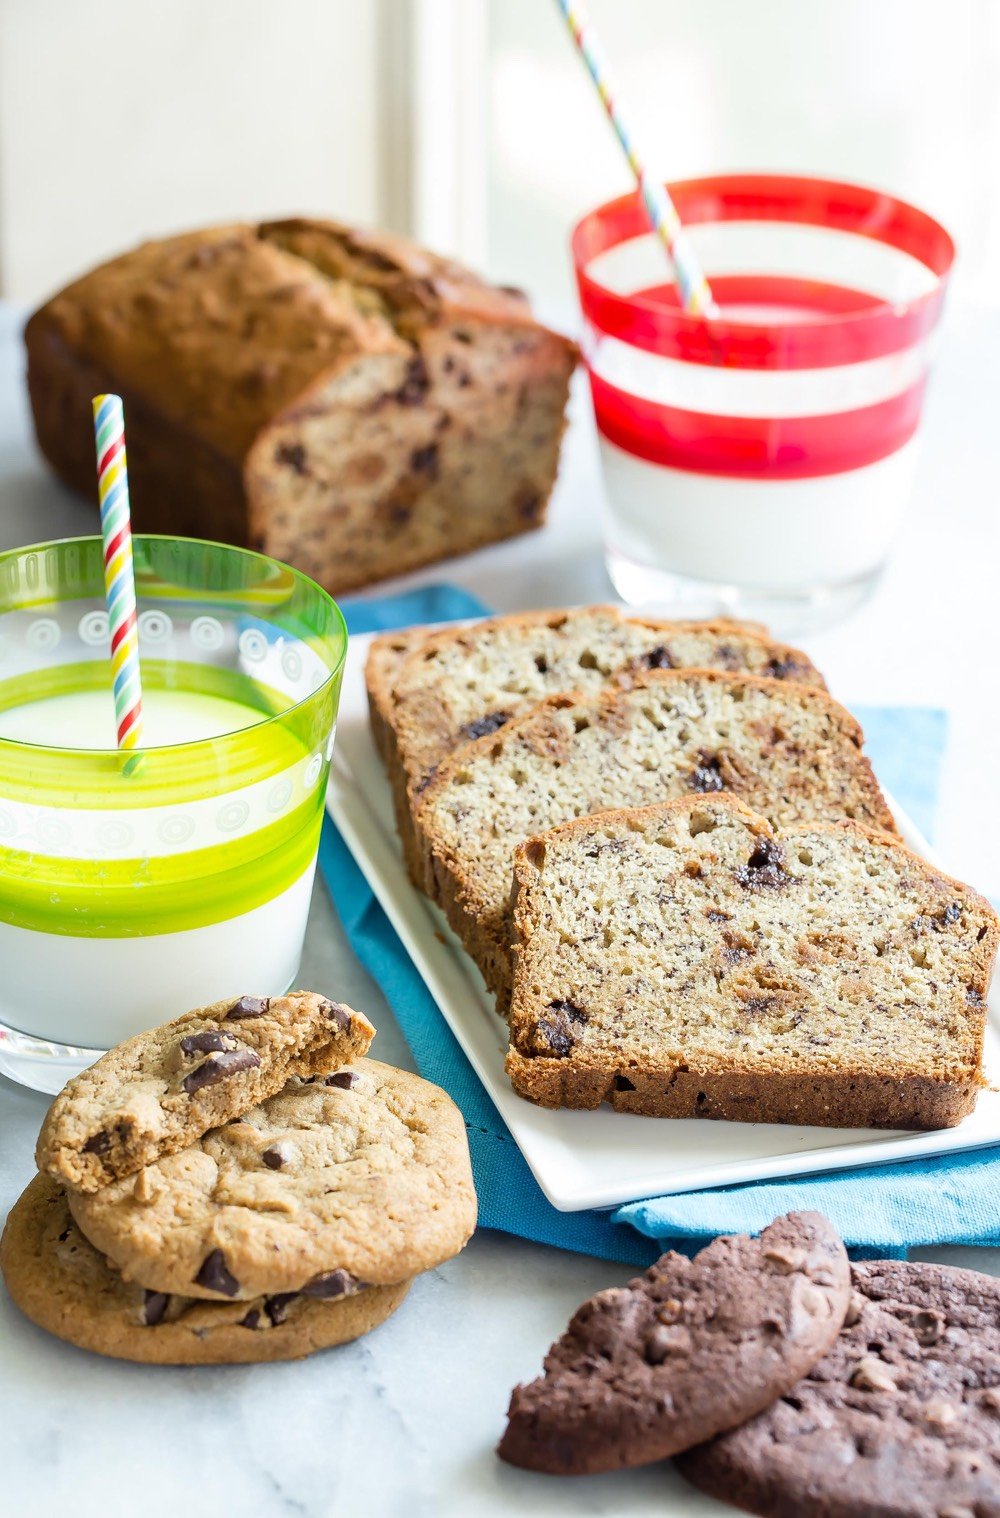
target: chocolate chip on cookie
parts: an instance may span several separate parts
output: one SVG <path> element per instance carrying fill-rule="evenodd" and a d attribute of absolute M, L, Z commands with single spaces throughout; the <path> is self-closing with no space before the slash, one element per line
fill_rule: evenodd
<path fill-rule="evenodd" d="M 237 1049 L 239 1044 L 235 1036 L 218 1029 L 209 1028 L 200 1033 L 188 1036 L 182 1039 L 179 1046 L 182 1054 L 187 1055 Z"/>
<path fill-rule="evenodd" d="M 326 1001 L 323 1005 L 322 1009 L 326 1017 L 338 1027 L 344 1029 L 350 1025 L 350 1010 L 338 1002 Z"/>
<path fill-rule="evenodd" d="M 147 1326 L 154 1326 L 161 1322 L 167 1310 L 170 1298 L 168 1294 L 151 1291 L 145 1291 L 142 1309 L 142 1322 Z"/>
<path fill-rule="evenodd" d="M 183 1091 L 189 1095 L 222 1081 L 241 1071 L 259 1068 L 261 1061 L 260 1056 L 251 1049 L 236 1049 L 210 1054 L 203 1063 L 184 1077 L 181 1083 Z"/>
<path fill-rule="evenodd" d="M 233 1297 L 237 1295 L 240 1289 L 239 1283 L 227 1268 L 225 1257 L 221 1249 L 214 1249 L 205 1257 L 199 1270 L 193 1279 L 196 1284 L 210 1291 Z"/>
<path fill-rule="evenodd" d="M 1000 1510 L 1000 1280 L 976 1272 L 917 1262 L 879 1261 L 852 1266 L 854 1293 L 842 1331 L 828 1352 L 801 1381 L 749 1422 L 681 1456 L 681 1472 L 702 1490 L 767 1518 L 796 1518 L 807 1512 L 821 1518 L 864 1518 L 874 1513 L 911 1518 L 983 1518 Z"/>
<path fill-rule="evenodd" d="M 261 1153 L 261 1160 L 269 1169 L 278 1170 L 295 1158 L 296 1152 L 294 1145 L 287 1140 L 281 1140 L 267 1148 Z"/>
<path fill-rule="evenodd" d="M 826 1219 L 815 1213 L 791 1213 L 768 1226 L 757 1240 L 741 1235 L 718 1238 L 691 1260 L 670 1252 L 628 1286 L 599 1293 L 578 1310 L 563 1337 L 548 1351 L 542 1378 L 514 1390 L 499 1455 L 514 1464 L 555 1474 L 584 1474 L 659 1461 L 738 1424 L 791 1389 L 834 1343 L 850 1298 L 849 1267 L 843 1245 Z"/>
<path fill-rule="evenodd" d="M 202 1008 L 118 1045 L 68 1084 L 52 1104 L 37 1145 L 38 1168 L 78 1190 L 91 1193 L 197 1141 L 209 1129 L 230 1122 L 280 1090 L 292 1079 L 320 1078 L 366 1053 L 375 1030 L 361 1014 L 311 992 L 296 992 L 282 998 L 243 997 Z"/>
<path fill-rule="evenodd" d="M 358 1077 L 355 1071 L 347 1070 L 336 1072 L 324 1078 L 324 1084 L 331 1087 L 348 1090 L 354 1088 L 358 1082 Z"/>
<path fill-rule="evenodd" d="M 331 1298 L 360 1290 L 363 1285 L 346 1270 L 337 1269 L 322 1275 L 315 1277 L 301 1288 L 301 1294 L 317 1298 Z"/>
<path fill-rule="evenodd" d="M 225 1015 L 228 1020 L 236 1020 L 255 1019 L 262 1016 L 269 1010 L 271 999 L 244 995 L 231 1005 Z"/>
<path fill-rule="evenodd" d="M 272 1325 L 277 1326 L 285 1320 L 289 1304 L 298 1298 L 299 1293 L 289 1292 L 269 1296 L 264 1299 L 264 1310 Z"/>

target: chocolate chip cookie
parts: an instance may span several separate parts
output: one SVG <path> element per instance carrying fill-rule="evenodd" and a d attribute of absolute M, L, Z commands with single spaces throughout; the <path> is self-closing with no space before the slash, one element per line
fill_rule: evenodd
<path fill-rule="evenodd" d="M 499 1455 L 513 1464 L 554 1474 L 584 1474 L 650 1463 L 674 1454 L 744 1421 L 786 1392 L 827 1352 L 839 1331 L 850 1297 L 850 1272 L 844 1247 L 827 1219 L 815 1213 L 791 1213 L 772 1223 L 756 1240 L 743 1235 L 719 1237 L 692 1259 L 670 1252 L 628 1286 L 603 1291 L 583 1305 L 545 1359 L 543 1377 L 513 1392 Z"/>
<path fill-rule="evenodd" d="M 310 992 L 295 992 L 276 999 L 245 995 L 198 1009 L 118 1045 L 68 1083 L 52 1105 L 39 1136 L 35 1157 L 40 1170 L 82 1192 L 94 1192 L 112 1181 L 138 1172 L 142 1167 L 195 1141 L 207 1130 L 225 1122 L 281 1090 L 290 1076 L 325 1074 L 366 1053 L 375 1031 L 363 1014 Z"/>
<path fill-rule="evenodd" d="M 295 1359 L 366 1333 L 390 1316 L 405 1296 L 410 1282 L 349 1292 L 327 1300 L 287 1293 L 260 1297 L 249 1302 L 219 1303 L 150 1291 L 123 1281 L 81 1234 L 69 1212 L 63 1187 L 46 1176 L 34 1178 L 10 1213 L 0 1244 L 0 1266 L 12 1299 L 31 1321 L 66 1342 L 110 1357 L 155 1364 L 224 1364 Z"/>
<path fill-rule="evenodd" d="M 679 1468 L 700 1489 L 768 1518 L 888 1518 L 989 1518 L 1000 1513 L 1000 1281 L 976 1272 L 917 1262 L 878 1261 L 853 1266 L 854 1289 L 844 1328 L 830 1352 L 798 1384 L 750 1422 L 681 1457 Z"/>
<path fill-rule="evenodd" d="M 70 1210 L 84 1233 L 126 1277 L 157 1291 L 211 1299 L 243 1300 L 292 1290 L 314 1296 L 343 1292 L 345 1281 L 390 1285 L 443 1262 L 463 1248 L 476 1223 L 476 1203 L 463 1118 L 445 1092 L 414 1075 L 374 1061 L 358 1060 L 349 1067 L 311 1082 L 291 1081 L 282 1093 L 173 1154 L 92 1194 L 69 1192 Z"/>

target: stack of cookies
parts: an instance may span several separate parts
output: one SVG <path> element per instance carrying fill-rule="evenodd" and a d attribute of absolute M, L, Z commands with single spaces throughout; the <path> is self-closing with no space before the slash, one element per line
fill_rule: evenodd
<path fill-rule="evenodd" d="M 414 1075 L 364 1057 L 375 1031 L 363 1014 L 316 994 L 296 992 L 280 998 L 240 997 L 200 1009 L 121 1044 L 67 1085 L 47 1115 L 36 1150 L 39 1173 L 11 1211 L 0 1247 L 0 1264 L 12 1298 L 32 1321 L 70 1343 L 118 1358 L 161 1364 L 231 1363 L 291 1359 L 364 1335 L 395 1311 L 414 1277 L 457 1254 L 475 1229 L 476 1202 L 463 1119 L 445 1092 Z"/>
<path fill-rule="evenodd" d="M 1000 1512 L 1000 1281 L 974 1271 L 887 1259 L 850 1265 L 834 1228 L 817 1213 L 790 1213 L 765 1228 L 759 1238 L 721 1236 L 692 1259 L 669 1253 L 627 1287 L 605 1290 L 581 1306 L 546 1358 L 543 1377 L 514 1391 L 499 1454 L 513 1464 L 554 1475 L 597 1473 L 677 1457 L 680 1472 L 703 1491 L 765 1518 L 981 1518 Z"/>
<path fill-rule="evenodd" d="M 387 769 L 410 878 L 443 910 L 511 1025 L 507 1072 L 520 1095 L 551 1107 L 612 1107 L 648 1115 L 867 1127 L 938 1128 L 970 1113 L 981 1088 L 986 999 L 1000 925 L 987 901 L 906 850 L 864 751 L 861 727 L 831 696 L 807 656 L 747 624 L 630 619 L 611 608 L 591 607 L 486 620 L 469 627 L 389 633 L 372 643 L 366 677 L 374 737 Z"/>

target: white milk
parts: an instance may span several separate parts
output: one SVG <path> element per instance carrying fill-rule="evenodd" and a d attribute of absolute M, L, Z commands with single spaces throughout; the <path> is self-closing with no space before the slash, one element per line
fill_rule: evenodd
<path fill-rule="evenodd" d="M 273 899 L 227 919 L 178 931 L 115 937 L 40 931 L 0 920 L 0 1021 L 10 1028 L 51 1042 L 101 1049 L 196 1006 L 233 994 L 283 994 L 298 972 L 316 859 Z M 89 859 L 102 856 L 101 837 L 111 840 L 108 857 L 165 857 L 251 835 L 313 794 L 319 781 L 321 758 L 303 752 L 292 762 L 278 758 L 276 770 L 240 789 L 174 806 L 148 806 L 127 812 L 53 806 L 52 795 L 14 799 L 0 795 L 0 845 L 30 856 L 44 879 L 45 857 Z M 115 748 L 114 712 L 107 692 L 83 691 L 34 702 L 0 713 L 0 739 L 76 749 Z M 144 747 L 160 747 L 209 739 L 260 723 L 262 713 L 237 701 L 184 691 L 144 691 Z M 114 829 L 128 829 L 131 841 L 114 854 Z"/>
<path fill-rule="evenodd" d="M 291 888 L 251 911 L 207 926 L 171 933 L 129 938 L 84 938 L 38 932 L 0 922 L 0 963 L 3 967 L 0 1013 L 2 1020 L 18 1030 L 59 1043 L 102 1049 L 198 1006 L 240 994 L 279 995 L 289 988 L 298 971 L 312 891 L 315 862 Z"/>
<path fill-rule="evenodd" d="M 904 516 L 915 480 L 917 437 L 884 459 L 851 471 L 805 479 L 779 480 L 732 478 L 672 469 L 631 455 L 602 437 L 600 447 L 609 506 L 607 535 L 609 548 L 641 565 L 698 580 L 793 593 L 821 584 L 848 581 L 876 570 L 886 557 Z"/>

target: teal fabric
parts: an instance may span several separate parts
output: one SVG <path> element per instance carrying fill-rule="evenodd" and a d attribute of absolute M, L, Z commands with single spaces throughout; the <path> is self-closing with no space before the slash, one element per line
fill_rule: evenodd
<path fill-rule="evenodd" d="M 695 1248 L 719 1232 L 755 1230 L 790 1208 L 817 1208 L 829 1214 L 856 1253 L 902 1255 L 911 1245 L 952 1242 L 1000 1244 L 1000 1150 L 985 1150 L 944 1158 L 636 1202 L 612 1212 L 561 1213 L 545 1199 L 514 1142 L 333 824 L 326 818 L 320 849 L 320 868 L 354 951 L 381 987 L 412 1050 L 420 1072 L 449 1092 L 465 1116 L 480 1203 L 480 1224 L 554 1246 L 643 1267 L 667 1247 Z M 886 786 L 924 832 L 930 835 L 947 724 L 943 712 L 922 708 L 858 708 L 875 767 Z M 349 602 L 343 607 L 352 634 L 477 615 L 485 608 L 457 587 L 435 586 L 392 598 Z"/>
<path fill-rule="evenodd" d="M 771 1183 L 762 1183 L 631 1204 L 614 1214 L 619 1223 L 628 1223 L 652 1239 L 678 1247 L 702 1244 L 707 1237 L 735 1231 L 757 1232 L 779 1214 L 792 1209 L 817 1209 L 829 1217 L 856 1256 L 904 1258 L 910 1246 L 951 1244 L 1000 1245 L 1000 1149 L 980 1149 L 956 1155 Z"/>

